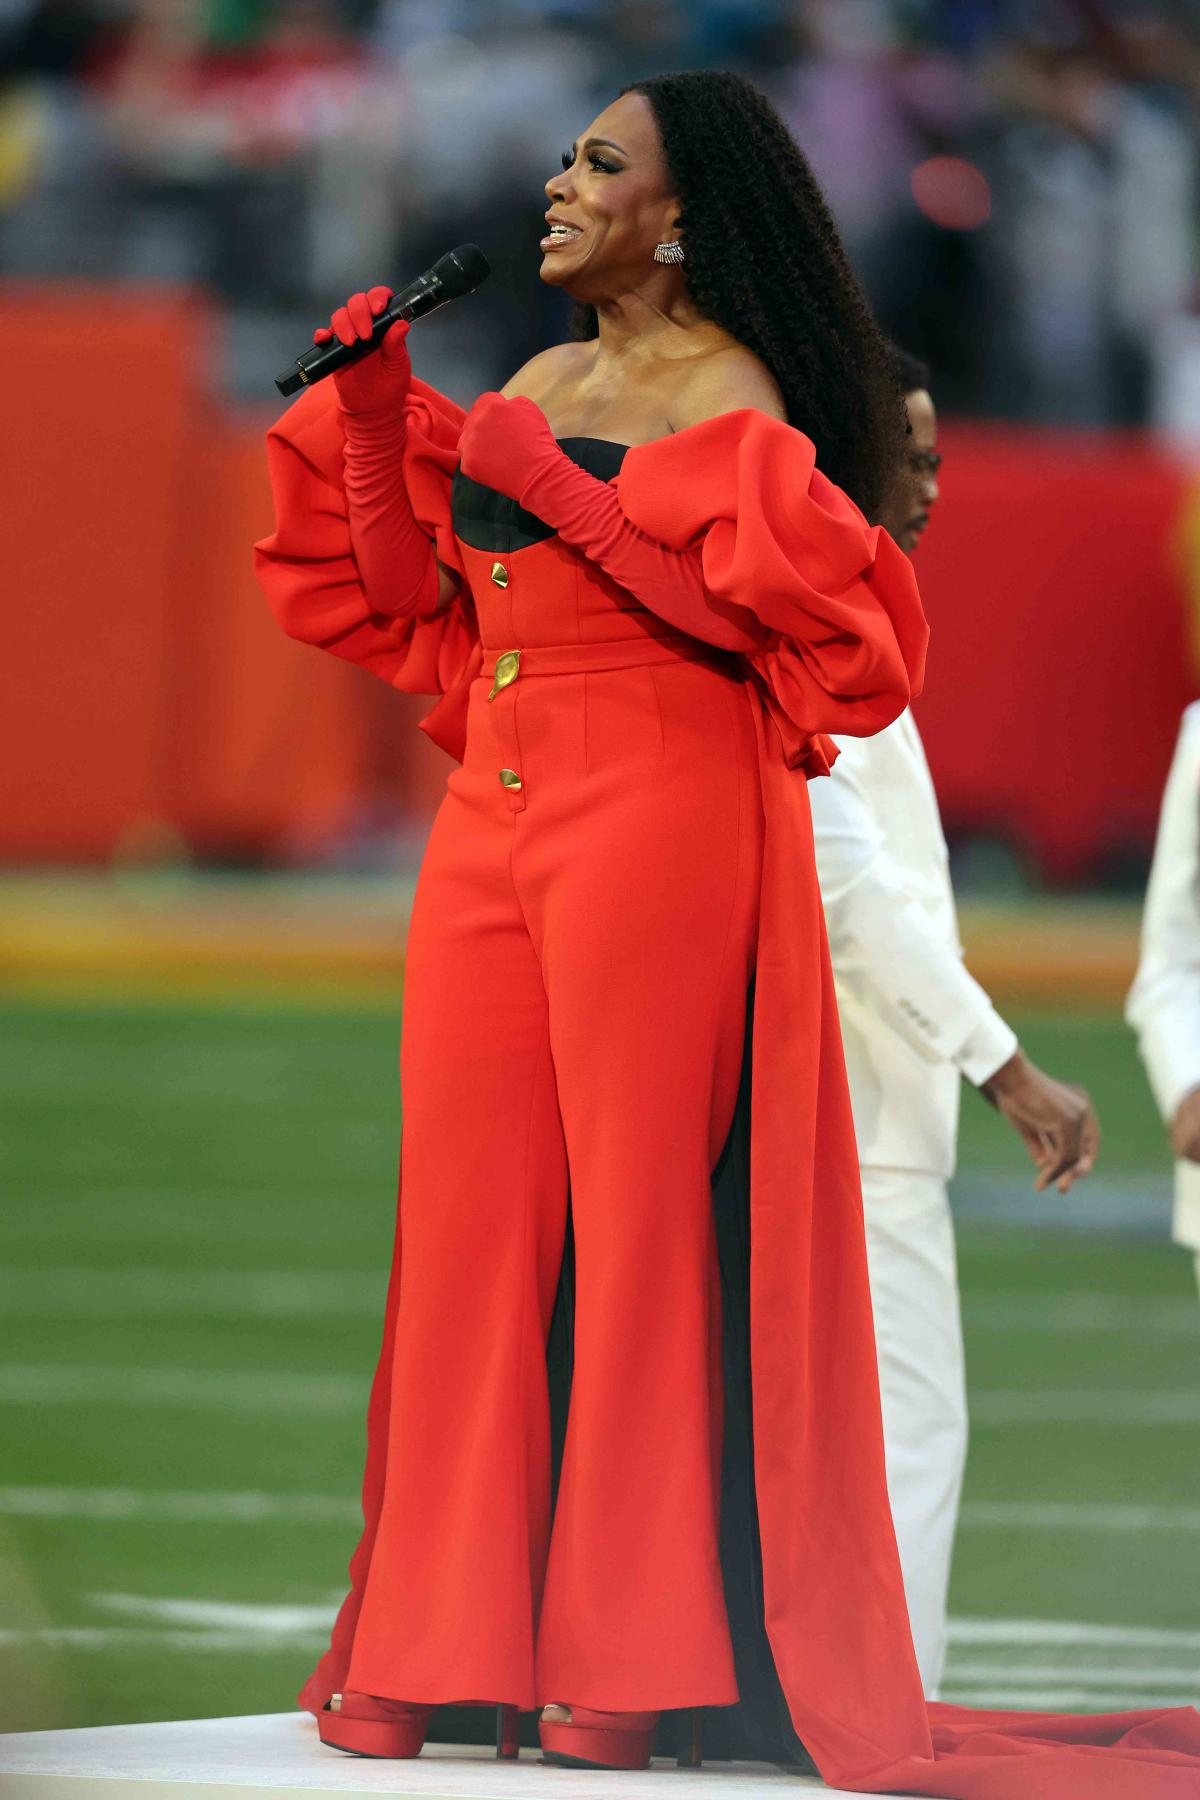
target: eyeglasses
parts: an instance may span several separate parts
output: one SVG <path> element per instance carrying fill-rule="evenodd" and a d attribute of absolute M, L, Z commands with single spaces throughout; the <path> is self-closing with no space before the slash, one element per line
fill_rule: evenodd
<path fill-rule="evenodd" d="M 942 465 L 943 458 L 940 453 L 924 451 L 910 451 L 908 458 L 908 466 L 913 473 L 923 475 L 936 475 Z"/>

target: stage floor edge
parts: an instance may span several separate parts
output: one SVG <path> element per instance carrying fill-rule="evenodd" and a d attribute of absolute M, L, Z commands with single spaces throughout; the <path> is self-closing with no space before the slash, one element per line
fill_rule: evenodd
<path fill-rule="evenodd" d="M 232 1800 L 249 1789 L 261 1800 L 293 1800 L 296 1792 L 394 1800 L 607 1800 L 698 1800 L 702 1792 L 711 1800 L 749 1800 L 785 1789 L 811 1794 L 836 1795 L 815 1778 L 793 1776 L 770 1765 L 713 1763 L 694 1771 L 658 1759 L 646 1773 L 572 1770 L 541 1765 L 535 1751 L 524 1750 L 518 1762 L 501 1762 L 491 1753 L 475 1746 L 429 1745 L 419 1760 L 390 1762 L 341 1756 L 319 1746 L 313 1721 L 298 1712 L 0 1735 L 0 1795 L 6 1800 L 180 1800 L 181 1794 Z"/>

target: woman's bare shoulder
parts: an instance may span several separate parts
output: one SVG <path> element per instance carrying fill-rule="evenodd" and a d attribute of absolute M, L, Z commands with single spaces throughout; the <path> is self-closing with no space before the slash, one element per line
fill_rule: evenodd
<path fill-rule="evenodd" d="M 766 365 L 753 351 L 738 343 L 730 343 L 695 361 L 672 396 L 670 407 L 670 421 L 673 430 L 677 431 L 727 412 L 749 407 L 758 409 L 777 419 L 786 420 L 787 411 L 779 384 Z"/>
<path fill-rule="evenodd" d="M 559 343 L 535 355 L 510 378 L 501 391 L 505 398 L 524 396 L 538 401 L 545 392 L 564 377 L 577 377 L 589 366 L 596 350 L 593 341 Z"/>

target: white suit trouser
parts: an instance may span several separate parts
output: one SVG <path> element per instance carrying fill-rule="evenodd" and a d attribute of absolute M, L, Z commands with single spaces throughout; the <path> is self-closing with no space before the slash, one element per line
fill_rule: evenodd
<path fill-rule="evenodd" d="M 917 1657 L 927 1698 L 936 1698 L 944 1664 L 949 1574 L 967 1445 L 965 1375 L 954 1236 L 946 1183 L 937 1176 L 907 1170 L 863 1167 L 862 1176 L 868 1260 L 878 1353 L 888 1486 Z"/>

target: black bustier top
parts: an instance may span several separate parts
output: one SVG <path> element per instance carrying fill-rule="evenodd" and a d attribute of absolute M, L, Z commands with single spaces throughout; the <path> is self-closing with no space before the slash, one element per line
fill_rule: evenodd
<path fill-rule="evenodd" d="M 451 509 L 454 534 L 469 547 L 495 555 L 512 553 L 554 536 L 554 529 L 506 495 L 472 480 L 457 469 L 452 480 Z M 608 440 L 586 437 L 557 439 L 560 448 L 573 462 L 606 483 L 619 472 L 628 447 Z"/>

